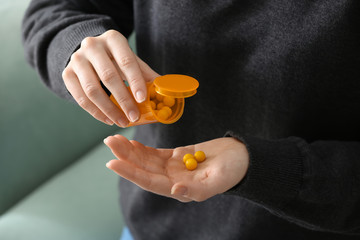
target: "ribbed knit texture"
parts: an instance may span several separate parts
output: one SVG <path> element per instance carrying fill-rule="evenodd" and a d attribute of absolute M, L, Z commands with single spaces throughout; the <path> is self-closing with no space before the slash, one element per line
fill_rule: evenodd
<path fill-rule="evenodd" d="M 259 139 L 251 137 L 241 137 L 229 131 L 226 135 L 228 137 L 235 137 L 244 143 L 248 149 L 250 161 L 249 164 L 249 169 L 244 180 L 226 193 L 231 194 L 238 194 L 261 204 L 282 207 L 296 198 L 302 183 L 304 155 L 302 156 L 296 144 L 297 139 L 293 138 L 272 141 L 268 140 Z"/>
<path fill-rule="evenodd" d="M 47 60 L 48 65 L 47 69 L 49 69 L 49 75 L 52 76 L 51 78 L 59 77 L 66 66 L 70 58 L 68 57 L 79 47 L 79 43 L 86 37 L 96 36 L 101 34 L 110 29 L 116 29 L 115 25 L 111 23 L 110 19 L 106 20 L 99 20 L 95 20 L 77 23 L 72 25 L 67 28 L 67 34 L 58 34 L 53 40 L 50 45 L 49 50 L 47 55 L 48 61 Z M 52 85 L 48 86 L 52 89 L 57 89 L 57 92 L 61 97 L 73 100 L 70 94 L 67 90 L 62 82 L 62 78 L 57 81 L 48 82 Z M 62 59 L 61 62 L 63 64 L 58 64 L 57 61 L 53 61 L 53 59 Z"/>

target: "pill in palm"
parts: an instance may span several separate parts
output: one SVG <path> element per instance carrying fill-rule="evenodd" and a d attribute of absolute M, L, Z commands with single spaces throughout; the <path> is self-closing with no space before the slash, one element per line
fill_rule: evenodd
<path fill-rule="evenodd" d="M 185 163 L 187 159 L 191 158 L 195 158 L 194 157 L 192 154 L 188 153 L 187 155 L 186 153 L 183 157 L 183 162 Z"/>
<path fill-rule="evenodd" d="M 206 158 L 206 156 L 204 152 L 202 151 L 197 151 L 194 155 L 195 159 L 199 162 L 201 162 L 205 160 Z"/>
<path fill-rule="evenodd" d="M 189 170 L 193 170 L 197 168 L 197 161 L 193 158 L 188 158 L 185 163 L 186 168 Z"/>
<path fill-rule="evenodd" d="M 193 155 L 189 153 L 184 155 L 183 158 L 183 162 L 184 162 L 187 169 L 190 170 L 195 170 L 193 169 L 197 168 L 197 164 L 204 161 L 206 158 L 205 153 L 202 151 L 198 151 Z"/>

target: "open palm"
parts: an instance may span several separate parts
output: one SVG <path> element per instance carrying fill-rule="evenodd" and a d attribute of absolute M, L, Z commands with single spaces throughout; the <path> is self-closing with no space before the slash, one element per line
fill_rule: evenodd
<path fill-rule="evenodd" d="M 161 195 L 174 198 L 184 202 L 195 201 L 203 201 L 215 195 L 226 191 L 241 181 L 245 175 L 248 167 L 248 154 L 244 144 L 233 138 L 220 138 L 198 144 L 172 149 L 158 149 L 146 146 L 136 141 L 127 139 L 120 135 L 107 137 L 104 142 L 118 159 L 109 161 L 107 167 L 123 177 L 136 184 L 146 190 Z M 198 168 L 190 172 L 185 166 L 182 159 L 185 154 L 189 153 L 193 154 L 200 150 L 206 152 L 206 160 L 198 164 Z"/>

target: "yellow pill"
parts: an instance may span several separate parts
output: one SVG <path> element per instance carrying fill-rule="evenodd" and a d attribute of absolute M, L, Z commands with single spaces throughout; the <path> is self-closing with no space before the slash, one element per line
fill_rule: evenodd
<path fill-rule="evenodd" d="M 162 109 L 160 110 L 159 110 L 157 114 L 158 118 L 160 118 L 162 120 L 167 120 L 169 116 L 167 111 Z"/>
<path fill-rule="evenodd" d="M 154 101 L 150 101 L 151 108 L 154 110 L 156 109 L 156 103 Z"/>
<path fill-rule="evenodd" d="M 165 106 L 160 109 L 162 109 L 166 110 L 168 112 L 169 116 L 169 118 L 172 114 L 172 111 L 170 107 L 166 106 Z"/>
<path fill-rule="evenodd" d="M 151 99 L 155 99 L 156 98 L 156 94 L 157 94 L 155 90 L 155 87 L 151 87 L 150 92 L 150 97 Z"/>
<path fill-rule="evenodd" d="M 164 104 L 161 102 L 157 104 L 157 109 L 160 110 L 164 107 Z"/>
<path fill-rule="evenodd" d="M 194 158 L 194 156 L 192 154 L 188 153 L 189 154 L 185 154 L 183 157 L 183 162 L 186 163 L 186 160 L 190 158 Z"/>
<path fill-rule="evenodd" d="M 162 102 L 164 98 L 164 96 L 157 93 L 156 94 L 156 99 L 160 102 Z"/>
<path fill-rule="evenodd" d="M 185 165 L 188 170 L 193 170 L 197 168 L 197 162 L 194 158 L 190 158 L 186 160 Z"/>
<path fill-rule="evenodd" d="M 206 156 L 204 152 L 202 151 L 197 151 L 194 155 L 196 160 L 199 162 L 203 162 L 206 158 Z"/>
<path fill-rule="evenodd" d="M 165 105 L 169 107 L 170 107 L 174 106 L 175 102 L 175 99 L 174 98 L 169 96 L 165 96 L 163 100 L 164 104 Z"/>

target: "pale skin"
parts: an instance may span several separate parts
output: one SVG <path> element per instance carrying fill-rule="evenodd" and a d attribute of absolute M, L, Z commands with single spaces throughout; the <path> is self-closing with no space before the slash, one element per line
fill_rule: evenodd
<path fill-rule="evenodd" d="M 161 195 L 173 198 L 183 202 L 198 201 L 203 201 L 213 196 L 224 192 L 233 187 L 243 179 L 248 168 L 249 160 L 248 153 L 244 144 L 233 138 L 220 138 L 198 144 L 172 149 L 158 149 L 145 146 L 136 141 L 130 141 L 120 135 L 107 137 L 104 141 L 118 159 L 107 162 L 107 167 L 119 175 L 133 182 L 145 190 Z M 151 82 L 160 75 L 153 70 L 149 66 L 133 53 L 129 46 L 126 38 L 115 30 L 110 30 L 97 37 L 88 37 L 83 40 L 79 49 L 73 53 L 69 62 L 62 74 L 65 86 L 78 104 L 96 119 L 110 125 L 116 124 L 121 127 L 125 127 L 131 122 L 136 122 L 139 118 L 139 111 L 136 104 L 144 101 L 147 94 L 146 82 Z M 204 151 L 207 157 L 205 161 L 198 164 L 197 170 L 190 171 L 185 168 L 182 158 L 186 153 L 194 153 L 199 150 Z M 120 106 L 120 109 L 114 104 L 99 83 L 102 82 L 113 95 Z M 129 83 L 130 90 L 126 87 L 124 80 Z"/>
<path fill-rule="evenodd" d="M 110 30 L 99 36 L 95 37 L 88 37 L 83 40 L 79 49 L 73 53 L 69 62 L 62 74 L 64 82 L 68 90 L 79 105 L 96 119 L 110 125 L 116 124 L 121 127 L 126 127 L 130 121 L 135 123 L 139 118 L 139 111 L 136 102 L 140 103 L 144 101 L 147 94 L 146 83 L 154 80 L 159 75 L 138 57 L 133 52 L 129 47 L 127 39 L 121 34 L 114 30 Z M 121 110 L 111 101 L 104 90 L 101 86 L 100 81 L 107 87 L 120 105 Z M 130 84 L 131 91 L 125 86 L 124 79 Z"/>
<path fill-rule="evenodd" d="M 220 138 L 193 145 L 171 149 L 158 149 L 149 147 L 133 140 L 128 140 L 124 137 L 119 135 L 109 137 L 104 140 L 105 144 L 109 147 L 117 159 L 109 161 L 106 166 L 117 174 L 134 183 L 145 190 L 183 202 L 198 201 L 196 202 L 204 201 L 218 194 L 225 192 L 240 182 L 244 177 L 247 171 L 249 163 L 249 156 L 246 148 L 244 144 L 234 138 L 229 137 L 225 138 Z M 206 152 L 206 160 L 198 164 L 197 168 L 191 171 L 185 168 L 182 158 L 187 153 L 194 153 L 200 150 Z"/>

